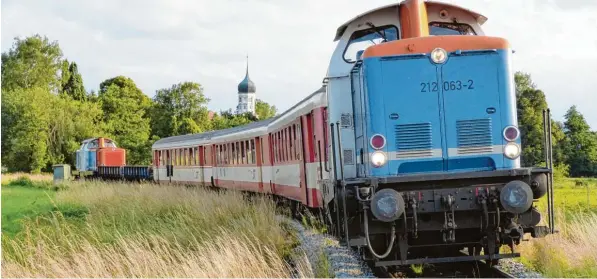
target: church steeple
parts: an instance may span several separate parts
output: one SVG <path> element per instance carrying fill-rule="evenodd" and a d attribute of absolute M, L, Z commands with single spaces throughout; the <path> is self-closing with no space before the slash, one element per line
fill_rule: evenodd
<path fill-rule="evenodd" d="M 249 65 L 248 60 L 248 56 L 247 54 L 246 74 L 244 78 L 238 85 L 238 93 L 255 93 L 256 91 L 256 87 L 252 80 L 249 77 L 248 67 Z"/>
<path fill-rule="evenodd" d="M 249 73 L 248 69 L 249 65 L 248 60 L 248 54 L 246 58 L 247 59 L 246 64 L 246 71 L 244 79 L 238 84 L 238 103 L 236 111 L 237 115 L 238 114 L 249 112 L 255 113 L 256 95 L 256 87 L 252 80 L 249 77 Z"/>

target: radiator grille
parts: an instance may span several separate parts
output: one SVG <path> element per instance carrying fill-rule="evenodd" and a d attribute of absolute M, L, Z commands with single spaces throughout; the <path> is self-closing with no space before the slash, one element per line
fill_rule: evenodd
<path fill-rule="evenodd" d="M 343 152 L 343 161 L 344 165 L 353 165 L 354 163 L 354 155 L 353 149 L 344 149 Z"/>
<path fill-rule="evenodd" d="M 491 118 L 485 119 L 463 120 L 457 121 L 457 132 L 458 154 L 485 153 L 492 152 L 492 131 Z"/>
<path fill-rule="evenodd" d="M 352 118 L 353 120 L 352 114 L 348 113 L 342 113 L 341 116 L 340 120 L 340 124 L 341 128 L 352 128 L 353 124 Z"/>
<path fill-rule="evenodd" d="M 397 154 L 396 155 L 397 158 L 416 157 L 432 157 L 432 128 L 431 123 L 417 123 L 415 124 L 404 124 L 395 126 L 395 136 L 396 140 L 395 142 Z"/>

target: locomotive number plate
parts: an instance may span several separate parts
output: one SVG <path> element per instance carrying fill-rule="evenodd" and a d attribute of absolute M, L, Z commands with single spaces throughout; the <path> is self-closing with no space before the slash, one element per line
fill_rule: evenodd
<path fill-rule="evenodd" d="M 444 91 L 454 91 L 467 90 L 471 90 L 475 89 L 474 84 L 474 80 L 470 79 L 468 80 L 445 81 L 441 84 L 441 88 Z M 423 82 L 419 84 L 421 85 L 421 92 L 438 92 L 440 88 L 440 83 L 436 82 Z"/>

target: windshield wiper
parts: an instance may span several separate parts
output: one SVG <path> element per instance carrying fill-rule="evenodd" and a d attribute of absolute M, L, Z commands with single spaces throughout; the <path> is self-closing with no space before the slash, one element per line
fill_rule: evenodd
<path fill-rule="evenodd" d="M 383 42 L 387 42 L 387 38 L 386 38 L 385 34 L 381 33 L 378 29 L 377 31 L 377 27 L 370 22 L 365 23 L 372 28 L 373 28 L 374 32 L 380 35 L 383 39 L 382 43 Z"/>

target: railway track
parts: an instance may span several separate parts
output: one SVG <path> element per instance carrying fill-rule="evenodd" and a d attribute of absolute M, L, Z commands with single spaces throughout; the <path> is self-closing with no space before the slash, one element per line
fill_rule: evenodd
<path fill-rule="evenodd" d="M 514 278 L 516 277 L 493 266 L 490 266 L 482 261 L 474 261 L 476 262 L 456 263 L 450 263 L 436 264 L 421 266 L 415 266 L 389 269 L 383 268 L 372 268 L 373 271 L 376 277 L 381 278 Z"/>

